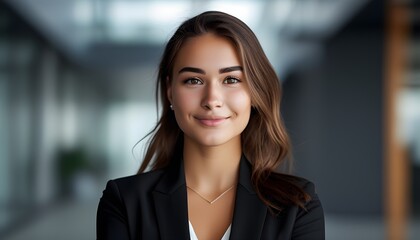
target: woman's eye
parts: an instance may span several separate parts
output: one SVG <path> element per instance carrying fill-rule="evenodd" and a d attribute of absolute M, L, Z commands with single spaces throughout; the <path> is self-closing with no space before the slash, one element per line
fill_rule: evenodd
<path fill-rule="evenodd" d="M 241 82 L 239 78 L 230 76 L 226 78 L 225 78 L 223 82 L 223 83 L 228 84 L 233 84 Z"/>
<path fill-rule="evenodd" d="M 184 81 L 185 84 L 194 85 L 199 85 L 204 83 L 200 80 L 202 79 L 196 78 L 190 78 Z"/>

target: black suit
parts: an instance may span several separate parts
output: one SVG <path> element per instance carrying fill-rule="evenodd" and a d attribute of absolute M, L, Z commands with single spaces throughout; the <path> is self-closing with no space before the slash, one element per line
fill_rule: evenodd
<path fill-rule="evenodd" d="M 179 161 L 167 168 L 155 171 L 109 181 L 99 203 L 97 215 L 97 239 L 133 240 L 138 239 L 153 240 L 157 239 L 170 240 L 190 240 L 187 208 L 187 194 L 183 163 Z M 306 204 L 306 211 L 296 206 L 289 207 L 277 216 L 273 216 L 254 191 L 250 181 L 251 167 L 246 159 L 242 158 L 240 163 L 239 182 L 237 188 L 234 213 L 232 223 L 230 240 L 256 240 L 261 239 L 268 240 L 275 239 L 312 240 L 325 239 L 323 210 L 312 183 L 302 179 L 301 180 L 305 190 L 313 199 Z"/>

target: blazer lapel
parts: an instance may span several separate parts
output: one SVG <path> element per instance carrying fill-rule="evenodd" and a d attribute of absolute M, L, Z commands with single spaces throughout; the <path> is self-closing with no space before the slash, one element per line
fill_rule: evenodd
<path fill-rule="evenodd" d="M 258 197 L 257 193 L 253 189 L 251 182 L 251 165 L 245 157 L 242 157 L 240 164 L 239 177 L 239 183 L 237 189 L 233 219 L 230 239 L 233 240 L 257 239 L 261 239 L 262 232 L 266 215 L 268 209 Z"/>
<path fill-rule="evenodd" d="M 190 239 L 189 232 L 187 198 L 184 170 L 182 160 L 178 160 L 178 162 L 169 167 L 167 172 L 157 184 L 153 193 L 154 201 L 160 235 L 162 240 L 169 239 Z"/>

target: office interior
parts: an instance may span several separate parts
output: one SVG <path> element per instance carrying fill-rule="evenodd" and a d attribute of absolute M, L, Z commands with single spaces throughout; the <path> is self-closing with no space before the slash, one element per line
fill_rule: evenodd
<path fill-rule="evenodd" d="M 140 141 L 156 124 L 158 114 L 154 93 L 158 62 L 166 41 L 183 20 L 206 10 L 224 11 L 240 18 L 254 30 L 278 75 L 283 86 L 282 115 L 293 144 L 295 174 L 309 179 L 315 183 L 325 211 L 327 239 L 392 240 L 419 239 L 420 230 L 420 4 L 413 0 L 243 0 L 173 0 L 2 0 L 0 4 L 0 239 L 95 239 L 96 208 L 107 180 L 137 173 L 147 139 Z"/>

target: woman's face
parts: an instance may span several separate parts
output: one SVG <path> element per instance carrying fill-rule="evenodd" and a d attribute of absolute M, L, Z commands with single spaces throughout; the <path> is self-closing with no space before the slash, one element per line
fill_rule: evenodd
<path fill-rule="evenodd" d="M 178 53 L 175 62 L 171 79 L 168 80 L 168 98 L 172 105 L 178 125 L 184 133 L 185 141 L 193 142 L 202 146 L 219 146 L 234 141 L 240 141 L 240 135 L 247 125 L 250 117 L 251 107 L 251 101 L 245 77 L 243 73 L 240 60 L 231 42 L 224 38 L 209 33 L 204 35 L 187 39 Z"/>

